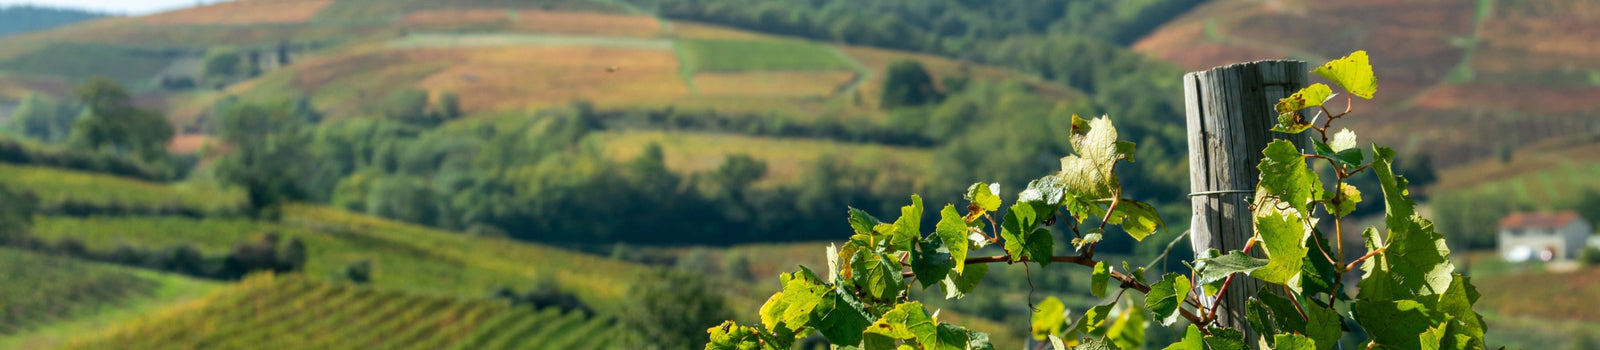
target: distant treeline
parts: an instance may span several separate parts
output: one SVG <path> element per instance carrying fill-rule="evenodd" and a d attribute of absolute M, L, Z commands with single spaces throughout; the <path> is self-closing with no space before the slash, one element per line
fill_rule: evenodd
<path fill-rule="evenodd" d="M 628 0 L 642 7 L 654 9 L 667 18 L 707 22 L 760 31 L 854 44 L 954 55 L 981 52 L 986 43 L 1015 37 L 1054 34 L 1069 34 L 1128 44 L 1203 1 L 1199 0 L 1076 0 L 1054 1 L 1001 0 L 824 0 L 790 1 L 731 0 Z"/>
<path fill-rule="evenodd" d="M 29 5 L 21 5 L 19 6 L 0 6 L 0 37 L 16 34 L 49 29 L 77 22 L 101 17 L 101 14 L 79 10 L 44 7 Z"/>

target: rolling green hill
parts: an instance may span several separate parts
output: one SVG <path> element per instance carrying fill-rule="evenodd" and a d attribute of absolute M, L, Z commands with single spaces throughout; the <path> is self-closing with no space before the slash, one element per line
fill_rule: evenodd
<path fill-rule="evenodd" d="M 202 296 L 218 288 L 219 284 L 124 267 L 81 261 L 8 248 L 0 248 L 0 274 L 5 282 L 0 284 L 0 348 L 38 348 L 51 347 L 79 334 L 100 329 L 171 305 Z"/>

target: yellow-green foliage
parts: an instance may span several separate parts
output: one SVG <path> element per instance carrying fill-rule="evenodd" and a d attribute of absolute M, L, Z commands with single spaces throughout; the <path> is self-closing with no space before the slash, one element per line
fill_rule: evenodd
<path fill-rule="evenodd" d="M 578 310 L 562 315 L 559 311 L 514 307 L 504 300 L 431 296 L 350 284 L 317 282 L 299 275 L 277 276 L 266 274 L 247 278 L 234 287 L 197 302 L 123 324 L 103 334 L 82 338 L 68 348 L 94 349 L 107 348 L 262 348 L 285 349 L 351 349 L 392 348 L 443 349 L 455 346 L 476 349 L 617 349 L 618 332 L 609 319 L 589 317 Z"/>
<path fill-rule="evenodd" d="M 113 203 L 134 206 L 178 206 L 212 211 L 236 208 L 243 202 L 242 192 L 234 190 L 223 190 L 186 185 L 169 185 L 114 176 L 35 166 L 28 166 L 0 163 L 0 182 L 12 188 L 32 192 L 46 206 L 68 202 L 75 202 L 102 205 Z"/>

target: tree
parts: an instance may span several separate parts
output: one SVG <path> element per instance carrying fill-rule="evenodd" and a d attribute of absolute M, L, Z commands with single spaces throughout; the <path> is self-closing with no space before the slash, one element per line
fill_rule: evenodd
<path fill-rule="evenodd" d="M 223 113 L 221 120 L 221 138 L 231 145 L 231 151 L 221 159 L 215 167 L 217 175 L 224 183 L 240 186 L 245 188 L 251 211 L 258 216 L 271 217 L 278 205 L 303 196 L 303 190 L 297 180 L 310 156 L 305 149 L 306 136 L 302 129 L 300 119 L 290 115 L 288 104 L 262 105 L 245 103 L 236 105 Z"/>
<path fill-rule="evenodd" d="M 426 91 L 406 88 L 391 92 L 382 102 L 379 106 L 379 114 L 388 119 L 400 121 L 410 124 L 424 126 L 429 126 L 436 124 L 429 114 L 428 105 L 428 95 Z"/>
<path fill-rule="evenodd" d="M 630 329 L 636 330 L 642 338 L 640 349 L 700 349 L 706 346 L 705 330 L 730 317 L 722 292 L 709 285 L 706 280 L 695 274 L 668 269 L 658 269 L 641 277 L 626 293 L 632 298 L 619 321 Z"/>
<path fill-rule="evenodd" d="M 452 92 L 443 92 L 438 95 L 437 100 L 434 105 L 432 114 L 441 122 L 447 122 L 459 118 L 461 114 L 459 96 Z"/>
<path fill-rule="evenodd" d="M 713 174 L 714 181 L 724 187 L 730 198 L 736 201 L 742 201 L 746 191 L 751 185 L 766 175 L 767 171 L 767 164 L 763 161 L 752 157 L 746 154 L 730 154 L 725 156 L 724 161 Z"/>
<path fill-rule="evenodd" d="M 207 50 L 201 61 L 202 74 L 209 80 L 216 81 L 224 81 L 235 78 L 241 74 L 244 62 L 242 57 L 235 48 L 228 47 L 217 47 Z"/>
<path fill-rule="evenodd" d="M 155 161 L 166 157 L 165 147 L 175 135 L 173 128 L 159 112 L 134 106 L 130 95 L 117 83 L 107 78 L 91 78 L 76 88 L 75 97 L 87 106 L 89 114 L 77 120 L 72 127 L 70 143 L 73 147 L 85 151 L 132 155 L 143 161 Z"/>
<path fill-rule="evenodd" d="M 937 102 L 943 98 L 935 86 L 932 77 L 920 62 L 912 60 L 902 60 L 893 63 L 886 69 L 880 101 L 880 107 L 886 110 L 909 106 L 918 106 Z"/>
<path fill-rule="evenodd" d="M 47 98 L 38 94 L 30 93 L 23 99 L 12 113 L 12 119 L 7 129 L 16 134 L 46 142 L 51 142 L 64 139 L 70 127 L 70 123 L 64 125 L 58 121 L 58 107 Z"/>

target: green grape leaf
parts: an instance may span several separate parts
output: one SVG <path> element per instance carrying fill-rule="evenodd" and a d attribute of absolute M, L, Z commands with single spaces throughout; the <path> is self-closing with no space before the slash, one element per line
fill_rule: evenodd
<path fill-rule="evenodd" d="M 965 260 L 968 254 L 969 243 L 967 243 L 968 227 L 963 217 L 954 205 L 947 204 L 940 212 L 941 218 L 935 228 L 935 233 L 949 252 L 950 257 L 954 263 L 953 271 L 959 273 L 965 270 Z"/>
<path fill-rule="evenodd" d="M 1214 350 L 1245 350 L 1250 349 L 1244 341 L 1244 334 L 1238 330 L 1230 328 L 1209 327 L 1210 335 L 1205 336 L 1204 340 L 1207 346 Z"/>
<path fill-rule="evenodd" d="M 982 264 L 978 264 L 967 267 L 964 272 L 957 273 L 953 272 L 949 273 L 942 281 L 944 292 L 945 290 L 947 299 L 954 299 L 961 298 L 972 291 L 983 279 L 988 269 L 988 265 Z"/>
<path fill-rule="evenodd" d="M 920 230 L 920 226 L 924 209 L 922 199 L 917 195 L 912 195 L 912 204 L 901 208 L 901 215 L 892 226 L 892 236 L 890 246 L 899 251 L 912 251 L 912 245 L 922 237 Z"/>
<path fill-rule="evenodd" d="M 1204 337 L 1197 326 L 1191 324 L 1187 328 L 1182 339 L 1177 342 L 1170 345 L 1162 350 L 1205 350 Z"/>
<path fill-rule="evenodd" d="M 1091 230 L 1081 238 L 1075 238 L 1071 241 L 1074 247 L 1074 251 L 1082 251 L 1085 246 L 1103 241 L 1103 230 L 1097 228 Z"/>
<path fill-rule="evenodd" d="M 1092 275 L 1091 292 L 1096 298 L 1104 298 L 1106 294 L 1107 285 L 1110 278 L 1109 265 L 1104 261 L 1099 261 L 1094 267 Z"/>
<path fill-rule="evenodd" d="M 1068 327 L 1068 331 L 1070 335 L 1102 335 L 1104 334 L 1106 324 L 1105 323 L 1118 301 L 1117 299 L 1107 299 L 1098 304 L 1085 310 L 1082 316 L 1077 319 L 1072 326 Z M 1077 339 L 1075 336 L 1071 339 Z"/>
<path fill-rule="evenodd" d="M 1364 156 L 1359 149 L 1346 149 L 1342 151 L 1336 151 L 1331 145 L 1320 142 L 1322 141 L 1312 140 L 1317 155 L 1330 159 L 1346 168 L 1355 168 L 1360 166 L 1364 161 Z"/>
<path fill-rule="evenodd" d="M 1037 340 L 1045 340 L 1047 337 L 1061 333 L 1066 321 L 1066 314 L 1065 305 L 1058 299 L 1054 297 L 1048 297 L 1035 306 L 1035 309 L 1032 315 L 1031 326 L 1033 338 Z"/>
<path fill-rule="evenodd" d="M 1368 235 L 1368 251 L 1382 248 L 1383 251 L 1364 262 L 1361 268 L 1367 273 L 1358 284 L 1362 299 L 1383 300 L 1397 300 L 1436 296 L 1449 288 L 1452 279 L 1451 274 L 1455 269 L 1448 257 L 1449 250 L 1442 235 L 1434 231 L 1433 223 L 1415 213 L 1414 204 L 1408 196 L 1405 178 L 1396 176 L 1392 168 L 1394 150 L 1376 146 L 1372 167 L 1382 187 L 1386 205 L 1385 220 L 1388 235 L 1381 237 L 1374 233 Z"/>
<path fill-rule="evenodd" d="M 1329 142 L 1332 151 L 1337 152 L 1343 152 L 1348 150 L 1357 149 L 1357 134 L 1348 129 L 1341 129 Z"/>
<path fill-rule="evenodd" d="M 1051 207 L 1051 211 L 1055 211 L 1053 207 L 1061 205 L 1065 197 L 1064 189 L 1058 176 L 1053 175 L 1048 175 L 1038 179 L 1032 180 L 1022 192 L 1018 194 L 1018 202 Z"/>
<path fill-rule="evenodd" d="M 1177 273 L 1169 273 L 1164 276 L 1162 280 L 1150 286 L 1150 290 L 1145 299 L 1147 308 L 1152 311 L 1156 319 L 1164 326 L 1170 326 L 1179 319 L 1181 307 L 1188 294 L 1191 287 L 1190 280 L 1181 274 Z"/>
<path fill-rule="evenodd" d="M 1260 299 L 1249 299 L 1246 303 L 1246 320 L 1251 329 L 1260 334 L 1271 334 L 1279 331 L 1272 318 L 1270 309 Z M 1275 339 L 1268 337 L 1263 340 L 1269 348 Z"/>
<path fill-rule="evenodd" d="M 949 350 L 963 350 L 971 348 L 971 332 L 958 326 L 949 323 L 939 322 L 936 331 L 936 338 L 937 342 L 933 344 L 922 344 L 924 349 Z"/>
<path fill-rule="evenodd" d="M 1152 205 L 1132 199 L 1120 199 L 1108 219 L 1108 224 L 1119 225 L 1131 236 L 1137 241 L 1142 241 L 1142 239 L 1154 233 L 1158 228 L 1165 229 L 1164 223 L 1155 209 Z"/>
<path fill-rule="evenodd" d="M 1272 131 L 1294 134 L 1300 133 L 1312 127 L 1314 120 L 1300 118 L 1298 112 L 1304 109 L 1321 106 L 1333 96 L 1331 88 L 1321 83 L 1316 83 L 1302 89 L 1287 97 L 1283 98 L 1276 104 L 1275 109 L 1279 114 L 1278 118 L 1279 124 L 1273 127 Z"/>
<path fill-rule="evenodd" d="M 983 212 L 992 212 L 998 210 L 1001 205 L 1001 200 L 999 196 L 999 184 L 975 183 L 969 187 L 965 199 L 978 206 Z"/>
<path fill-rule="evenodd" d="M 1044 266 L 1050 264 L 1053 251 L 1053 239 L 1047 229 L 1036 229 L 1039 219 L 1031 205 L 1014 205 L 1009 208 L 1002 224 L 1001 236 L 1005 241 L 1004 247 L 1013 262 L 1027 260 L 1036 262 Z"/>
<path fill-rule="evenodd" d="M 1348 56 L 1331 61 L 1320 67 L 1316 68 L 1312 72 L 1329 80 L 1340 86 L 1353 95 L 1367 99 L 1371 99 L 1376 91 L 1377 85 L 1374 72 L 1370 64 L 1367 52 L 1363 51 L 1356 51 Z"/>
<path fill-rule="evenodd" d="M 967 345 L 967 350 L 995 350 L 994 346 L 990 343 L 988 334 L 987 333 L 972 331 L 968 330 L 969 341 Z"/>
<path fill-rule="evenodd" d="M 1048 335 L 1047 338 L 1051 345 L 1051 349 L 1056 350 L 1070 350 L 1063 340 L 1059 337 L 1055 335 Z"/>
<path fill-rule="evenodd" d="M 1314 230 L 1312 235 L 1308 235 L 1306 243 L 1308 252 L 1303 263 L 1300 278 L 1293 280 L 1298 283 L 1289 286 L 1293 289 L 1308 296 L 1320 293 L 1334 294 L 1334 279 L 1337 273 L 1334 263 L 1328 259 L 1337 254 L 1328 244 L 1321 233 Z"/>
<path fill-rule="evenodd" d="M 1136 303 L 1125 310 L 1111 326 L 1107 331 L 1106 338 L 1119 348 L 1124 349 L 1140 349 L 1146 339 L 1145 330 L 1147 326 L 1145 311 Z"/>
<path fill-rule="evenodd" d="M 1277 200 L 1267 199 L 1264 206 L 1276 206 L 1274 202 L 1286 203 L 1301 214 L 1310 213 L 1309 207 L 1312 202 L 1322 197 L 1323 187 L 1316 174 L 1307 166 L 1302 154 L 1291 142 L 1284 140 L 1277 140 L 1270 143 L 1263 153 L 1265 157 L 1257 167 L 1261 172 L 1256 198 L 1272 197 Z"/>
<path fill-rule="evenodd" d="M 1344 217 L 1355 211 L 1356 207 L 1362 200 L 1360 191 L 1356 187 L 1346 183 L 1341 183 L 1339 187 L 1340 191 L 1338 193 L 1340 197 L 1337 204 L 1333 205 L 1329 205 L 1325 204 L 1326 209 L 1338 217 Z M 1334 200 L 1332 193 L 1329 193 L 1327 199 L 1331 201 Z"/>
<path fill-rule="evenodd" d="M 1080 124 L 1081 119 L 1074 115 L 1074 126 L 1069 140 L 1073 146 L 1074 154 L 1061 158 L 1062 170 L 1057 175 L 1067 192 L 1088 200 L 1110 198 L 1120 186 L 1112 170 L 1117 161 L 1129 158 L 1131 154 L 1121 153 L 1133 147 L 1118 147 L 1117 142 L 1117 132 L 1108 118 L 1102 117 Z"/>
<path fill-rule="evenodd" d="M 860 342 L 862 333 L 873 321 L 873 316 L 868 313 L 861 302 L 852 295 L 841 288 L 834 288 L 825 295 L 814 311 L 815 327 L 826 338 L 833 344 L 855 344 Z"/>
<path fill-rule="evenodd" d="M 911 267 L 917 279 L 924 289 L 943 280 L 950 271 L 956 266 L 956 261 L 952 257 L 951 253 L 941 237 L 937 234 L 932 234 L 919 241 L 919 250 L 911 256 Z"/>
<path fill-rule="evenodd" d="M 780 330 L 797 331 L 809 326 L 812 312 L 822 300 L 822 296 L 829 291 L 830 287 L 822 284 L 815 279 L 808 276 L 792 276 L 784 282 L 783 290 L 775 294 L 761 307 L 760 314 L 762 323 L 768 330 Z"/>
<path fill-rule="evenodd" d="M 1449 289 L 1440 296 L 1436 309 L 1450 316 L 1453 320 L 1447 329 L 1447 333 L 1441 345 L 1444 348 L 1457 349 L 1466 349 L 1483 348 L 1482 340 L 1486 330 L 1486 326 L 1481 316 L 1471 308 L 1478 296 L 1476 289 L 1470 284 L 1470 278 L 1459 274 L 1453 274 L 1452 282 Z"/>
<path fill-rule="evenodd" d="M 905 282 L 901 275 L 901 265 L 892 255 L 858 251 L 857 255 L 852 259 L 851 264 L 855 273 L 852 280 L 859 289 L 875 299 L 884 300 L 896 297 L 898 293 L 906 288 Z"/>
<path fill-rule="evenodd" d="M 1095 338 L 1094 339 L 1084 338 L 1077 346 L 1072 349 L 1077 350 L 1120 350 L 1114 343 L 1110 343 L 1103 339 Z"/>
<path fill-rule="evenodd" d="M 1073 193 L 1065 192 L 1062 206 L 1068 211 L 1076 222 L 1083 222 L 1091 218 L 1099 219 L 1105 216 L 1105 209 L 1094 202 L 1095 198 L 1090 198 Z"/>
<path fill-rule="evenodd" d="M 856 234 L 865 235 L 875 235 L 874 227 L 883 223 L 868 213 L 862 210 L 852 207 L 848 207 L 849 217 L 849 221 L 851 226 Z"/>
<path fill-rule="evenodd" d="M 1316 341 L 1319 349 L 1332 349 L 1342 334 L 1342 322 L 1336 310 L 1312 303 L 1301 303 L 1302 307 L 1297 308 L 1291 300 L 1268 291 L 1269 286 L 1259 291 L 1255 299 L 1251 300 L 1250 312 L 1270 311 L 1270 318 L 1268 331 L 1260 331 L 1264 334 L 1271 333 L 1296 333 L 1304 335 Z M 1276 340 L 1268 338 L 1269 344 L 1275 344 Z M 1260 311 L 1252 308 L 1261 307 Z"/>
<path fill-rule="evenodd" d="M 1267 265 L 1251 272 L 1251 276 L 1270 283 L 1290 285 L 1290 279 L 1298 277 L 1308 249 L 1303 245 L 1310 226 L 1307 222 L 1308 218 L 1301 217 L 1300 213 L 1292 209 L 1281 211 L 1272 204 L 1260 206 L 1254 218 L 1255 229 L 1261 240 L 1260 248 L 1264 249 L 1269 261 Z"/>
<path fill-rule="evenodd" d="M 1269 264 L 1269 260 L 1252 257 L 1236 250 L 1219 257 L 1207 257 L 1197 258 L 1194 264 L 1199 284 L 1209 284 L 1226 279 L 1230 275 L 1236 273 L 1243 273 L 1248 274 Z"/>
<path fill-rule="evenodd" d="M 1275 350 L 1314 350 L 1318 348 L 1314 340 L 1298 334 L 1278 334 L 1273 336 L 1275 346 L 1272 348 Z"/>
<path fill-rule="evenodd" d="M 776 349 L 776 347 L 770 346 L 771 342 L 766 342 L 767 338 L 758 330 L 752 327 L 739 325 L 731 321 L 726 321 L 720 325 L 710 328 L 706 331 L 710 336 L 710 340 L 705 349 L 710 350 L 759 350 Z"/>
<path fill-rule="evenodd" d="M 899 304 L 887 312 L 874 323 L 866 329 L 865 333 L 885 336 L 892 339 L 910 342 L 915 344 L 932 345 L 939 344 L 937 337 L 937 326 L 934 320 L 928 315 L 920 302 L 913 301 Z"/>
<path fill-rule="evenodd" d="M 1420 349 L 1429 344 L 1422 343 L 1420 335 L 1444 321 L 1441 317 L 1416 300 L 1372 300 L 1360 299 L 1352 304 L 1351 309 L 1356 321 L 1369 333 L 1370 339 L 1378 349 Z M 1437 347 L 1437 343 L 1430 345 Z"/>

